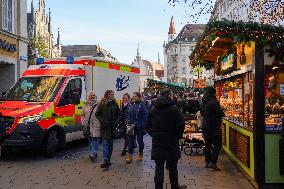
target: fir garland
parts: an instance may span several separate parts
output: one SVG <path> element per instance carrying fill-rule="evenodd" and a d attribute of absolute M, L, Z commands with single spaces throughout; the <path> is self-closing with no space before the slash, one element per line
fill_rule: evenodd
<path fill-rule="evenodd" d="M 186 88 L 182 86 L 177 84 L 169 83 L 156 80 L 148 78 L 147 81 L 147 88 L 151 88 L 153 89 L 160 90 L 166 88 L 173 89 L 171 90 L 178 91 L 182 91 Z"/>
<path fill-rule="evenodd" d="M 284 29 L 282 26 L 278 27 L 266 24 L 262 24 L 254 22 L 247 22 L 247 23 L 240 21 L 237 22 L 233 21 L 224 20 L 222 21 L 214 21 L 208 23 L 203 34 L 190 57 L 191 66 L 195 67 L 196 66 L 206 61 L 204 56 L 209 49 L 212 43 L 217 37 L 224 38 L 232 39 L 235 43 L 239 42 L 240 43 L 247 43 L 251 41 L 255 41 L 257 45 L 263 47 L 267 45 L 268 47 L 268 52 L 270 52 L 270 56 L 275 58 L 275 61 L 283 62 L 284 56 L 283 50 L 284 38 Z M 281 48 L 279 48 L 279 44 L 281 44 Z"/>

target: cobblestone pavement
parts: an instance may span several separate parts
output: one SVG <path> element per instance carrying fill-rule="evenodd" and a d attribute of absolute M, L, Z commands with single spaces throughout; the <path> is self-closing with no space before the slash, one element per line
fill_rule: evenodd
<path fill-rule="evenodd" d="M 132 164 L 125 164 L 124 159 L 120 155 L 122 144 L 122 140 L 115 141 L 112 160 L 112 164 L 109 170 L 103 170 L 99 167 L 102 160 L 102 146 L 100 146 L 98 159 L 92 164 L 87 157 L 89 152 L 86 141 L 69 144 L 67 148 L 59 153 L 55 158 L 48 159 L 38 154 L 33 155 L 29 152 L 11 153 L 0 159 L 0 188 L 3 189 L 56 189 L 87 189 L 91 188 L 102 189 L 133 189 L 137 188 L 146 189 L 144 188 L 154 189 L 153 179 L 154 175 L 154 163 L 150 159 L 150 138 L 145 136 L 146 145 L 144 161 L 140 162 L 134 160 Z M 183 154 L 178 166 L 180 184 L 185 184 L 190 189 L 221 189 L 225 188 L 236 189 L 253 189 L 251 184 L 232 164 L 224 154 L 220 158 L 220 166 L 222 171 L 218 172 L 210 170 L 204 168 L 204 164 L 203 157 L 194 155 L 190 156 Z M 169 189 L 170 187 L 167 170 L 165 173 L 165 188 Z"/>

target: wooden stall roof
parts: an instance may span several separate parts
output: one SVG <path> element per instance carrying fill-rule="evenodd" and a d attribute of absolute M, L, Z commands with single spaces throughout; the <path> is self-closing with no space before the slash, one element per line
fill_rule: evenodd
<path fill-rule="evenodd" d="M 246 43 L 252 41 L 256 42 L 256 44 L 260 46 L 264 46 L 269 45 L 271 49 L 275 49 L 275 45 L 281 44 L 284 48 L 284 28 L 281 26 L 277 27 L 272 25 L 262 24 L 254 22 L 247 22 L 247 23 L 240 21 L 237 22 L 233 21 L 224 20 L 218 21 L 209 22 L 206 27 L 202 37 L 201 37 L 196 46 L 190 57 L 190 63 L 192 67 L 200 65 L 204 67 L 210 69 L 214 67 L 214 63 L 217 59 L 217 57 L 222 55 L 236 43 Z M 283 55 L 277 55 L 276 59 L 280 60 L 284 59 L 284 52 Z"/>
<path fill-rule="evenodd" d="M 229 49 L 234 45 L 234 41 L 232 39 L 224 38 L 217 37 L 212 43 L 211 46 L 207 52 L 205 53 L 204 58 L 205 61 L 214 62 L 216 61 L 218 56 L 222 56 L 225 52 L 225 51 Z"/>

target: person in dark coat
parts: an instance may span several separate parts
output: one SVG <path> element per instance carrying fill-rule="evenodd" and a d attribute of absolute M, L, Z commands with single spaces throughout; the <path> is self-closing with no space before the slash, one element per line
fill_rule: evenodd
<path fill-rule="evenodd" d="M 129 106 L 131 96 L 127 93 L 123 95 L 123 97 L 120 109 L 120 124 L 124 126 L 124 134 L 125 134 L 124 138 L 124 142 L 123 151 L 121 152 L 121 156 L 125 156 L 126 154 L 126 152 L 128 144 L 128 137 L 126 133 L 127 128 L 126 127 L 126 119 L 125 121 L 126 115 L 126 111 L 128 106 Z"/>
<path fill-rule="evenodd" d="M 187 101 L 186 99 L 185 111 L 192 115 L 196 115 L 197 112 L 200 111 L 200 103 L 195 97 L 194 99 L 194 94 L 190 93 L 188 96 Z"/>
<path fill-rule="evenodd" d="M 186 107 L 186 102 L 184 98 L 183 97 L 183 93 L 181 93 L 177 96 L 176 100 L 176 104 L 177 106 L 181 111 L 181 112 L 185 114 L 186 112 L 185 105 Z"/>
<path fill-rule="evenodd" d="M 183 136 L 185 125 L 183 115 L 180 110 L 175 104 L 173 98 L 173 94 L 170 90 L 166 89 L 161 93 L 161 97 L 159 97 L 150 111 L 146 125 L 146 130 L 148 134 L 152 137 L 152 144 L 151 159 L 155 161 L 156 165 L 155 176 L 154 180 L 156 189 L 162 189 L 164 180 L 164 165 L 166 161 L 169 168 L 169 175 L 172 189 L 187 188 L 184 186 L 179 186 L 178 181 L 178 176 L 177 163 L 181 156 L 179 141 Z"/>
<path fill-rule="evenodd" d="M 205 94 L 202 100 L 202 104 L 201 113 L 203 117 L 203 131 L 205 142 L 205 156 L 206 168 L 210 168 L 210 167 L 215 170 L 220 170 L 217 165 L 217 163 L 218 157 L 222 147 L 222 134 L 221 127 L 222 119 L 225 115 L 216 97 L 216 92 L 215 88 L 211 87 L 209 87 L 205 89 Z"/>
<path fill-rule="evenodd" d="M 133 154 L 135 141 L 135 140 L 137 136 L 137 140 L 139 148 L 139 153 L 137 157 L 138 162 L 143 160 L 144 142 L 142 137 L 146 134 L 145 129 L 145 123 L 147 119 L 148 111 L 148 110 L 145 104 L 141 99 L 141 94 L 137 92 L 133 92 L 132 100 L 128 107 L 126 111 L 126 122 L 131 125 L 134 125 L 134 133 L 130 134 L 128 132 L 128 139 L 129 137 L 128 146 L 128 155 L 126 159 L 126 163 L 131 163 Z"/>
<path fill-rule="evenodd" d="M 114 97 L 114 92 L 108 89 L 105 93 L 103 98 L 100 103 L 98 107 L 95 115 L 99 121 L 101 126 L 100 130 L 100 134 L 102 139 L 103 147 L 103 155 L 104 163 L 100 165 L 103 168 L 107 168 L 111 165 L 110 160 L 112 154 L 113 146 L 113 132 L 116 126 L 116 123 L 118 123 L 119 113 L 119 107 Z"/>

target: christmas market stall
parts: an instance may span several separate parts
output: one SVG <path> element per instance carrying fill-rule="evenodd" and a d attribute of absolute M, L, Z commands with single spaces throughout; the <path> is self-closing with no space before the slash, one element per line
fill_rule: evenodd
<path fill-rule="evenodd" d="M 166 88 L 171 89 L 175 94 L 179 94 L 180 92 L 184 92 L 185 88 L 184 86 L 176 84 L 170 83 L 165 82 L 156 80 L 150 78 L 148 79 L 147 80 L 147 88 L 144 89 L 145 92 L 155 94 L 159 93 L 162 90 Z"/>
<path fill-rule="evenodd" d="M 226 115 L 223 120 L 222 131 L 222 138 L 223 148 L 226 153 L 252 181 L 258 188 L 284 188 L 284 144 L 283 146 L 284 129 L 282 126 L 282 121 L 284 113 L 284 28 L 250 22 L 249 23 L 229 21 L 220 21 L 210 22 L 207 26 L 203 35 L 196 47 L 190 58 L 191 66 L 203 66 L 209 69 L 214 68 L 214 83 L 217 93 L 217 97 Z"/>

